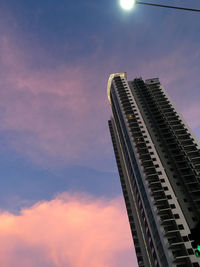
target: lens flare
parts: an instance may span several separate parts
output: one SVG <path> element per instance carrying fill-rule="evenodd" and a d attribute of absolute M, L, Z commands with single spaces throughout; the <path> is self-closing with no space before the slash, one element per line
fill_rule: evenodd
<path fill-rule="evenodd" d="M 123 9 L 127 10 L 131 10 L 135 4 L 136 1 L 134 0 L 120 0 L 120 4 Z"/>

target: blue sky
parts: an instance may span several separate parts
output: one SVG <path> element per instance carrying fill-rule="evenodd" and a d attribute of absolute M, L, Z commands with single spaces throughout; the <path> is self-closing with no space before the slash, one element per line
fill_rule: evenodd
<path fill-rule="evenodd" d="M 20 0 L 16 2 L 2 0 L 0 4 L 0 98 L 0 179 L 1 183 L 0 196 L 0 209 L 5 212 L 17 214 L 24 209 L 42 201 L 51 201 L 64 192 L 71 193 L 79 192 L 90 195 L 98 199 L 106 198 L 110 200 L 121 197 L 121 190 L 109 133 L 107 122 L 111 114 L 106 96 L 106 85 L 109 74 L 115 72 L 126 71 L 130 80 L 141 75 L 144 79 L 158 76 L 175 104 L 199 139 L 200 135 L 199 104 L 200 96 L 199 92 L 200 84 L 199 78 L 200 60 L 200 33 L 199 14 L 195 13 L 142 6 L 137 6 L 130 12 L 122 11 L 117 0 L 103 1 L 68 1 L 64 0 L 24 1 Z M 200 8 L 199 1 L 171 1 L 166 2 L 170 4 Z"/>

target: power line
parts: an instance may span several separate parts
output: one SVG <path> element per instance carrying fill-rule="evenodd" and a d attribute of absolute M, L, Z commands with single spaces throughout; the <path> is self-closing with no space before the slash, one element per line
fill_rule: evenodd
<path fill-rule="evenodd" d="M 174 9 L 184 10 L 187 11 L 200 12 L 200 9 L 187 8 L 175 6 L 164 5 L 160 4 L 149 3 L 138 1 L 136 1 L 136 4 L 140 4 L 145 5 L 154 6 L 167 8 Z"/>

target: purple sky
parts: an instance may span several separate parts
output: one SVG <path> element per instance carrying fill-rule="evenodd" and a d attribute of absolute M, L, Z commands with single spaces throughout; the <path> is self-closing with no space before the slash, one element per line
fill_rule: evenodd
<path fill-rule="evenodd" d="M 2 0 L 0 4 L 0 162 L 1 181 L 0 196 L 1 221 L 0 226 L 0 238 L 2 242 L 10 236 L 4 251 L 0 249 L 0 260 L 7 267 L 13 266 L 11 259 L 20 262 L 22 267 L 51 267 L 78 266 L 98 267 L 102 266 L 115 267 L 130 266 L 135 266 L 133 248 L 121 193 L 120 185 L 107 123 L 111 114 L 106 93 L 106 84 L 110 73 L 126 71 L 129 79 L 141 76 L 145 78 L 158 77 L 173 101 L 196 135 L 200 140 L 200 92 L 200 34 L 200 14 L 142 6 L 138 6 L 130 12 L 121 11 L 117 0 L 85 1 L 50 0 L 46 1 L 20 0 L 13 4 L 13 1 Z M 67 254 L 58 254 L 59 246 L 48 247 L 49 240 L 56 244 L 62 243 L 65 236 L 72 232 L 71 242 L 77 243 L 76 230 L 80 228 L 72 228 L 74 214 L 66 225 L 60 223 L 59 216 L 64 216 L 70 206 L 74 212 L 74 200 L 77 204 L 76 217 L 86 211 L 84 223 L 85 227 L 82 247 L 87 248 L 87 252 L 82 252 L 85 256 L 75 263 L 75 255 L 80 249 L 75 247 Z M 52 215 L 55 224 L 45 228 L 40 227 L 50 239 L 42 239 L 40 231 L 36 231 L 36 239 L 26 234 L 38 228 L 42 221 L 52 221 Z M 166 3 L 200 9 L 199 1 L 171 1 Z M 16 233 L 13 229 L 18 229 L 19 219 L 23 225 L 27 221 L 27 231 Z M 114 215 L 121 218 L 117 224 L 105 210 L 110 208 Z M 94 217 L 93 228 L 97 223 L 99 231 L 92 232 L 88 219 Z M 99 232 L 103 238 L 99 241 L 102 245 L 102 254 L 98 250 L 98 244 L 92 242 L 98 239 Z M 109 246 L 113 248 L 109 258 L 105 251 Z M 94 253 L 94 262 L 88 262 L 90 254 Z M 52 204 L 55 209 L 55 216 L 50 213 Z M 27 262 L 27 255 L 33 258 L 31 262 Z M 60 206 L 60 214 L 57 218 L 56 211 Z M 108 233 L 113 226 L 113 233 L 108 237 Z M 96 238 L 86 240 L 92 234 Z M 38 253 L 42 245 L 44 253 Z M 116 254 L 120 258 L 116 264 Z M 60 198 L 63 194 L 69 197 Z M 96 214 L 100 214 L 97 221 Z M 114 245 L 118 241 L 118 246 Z"/>

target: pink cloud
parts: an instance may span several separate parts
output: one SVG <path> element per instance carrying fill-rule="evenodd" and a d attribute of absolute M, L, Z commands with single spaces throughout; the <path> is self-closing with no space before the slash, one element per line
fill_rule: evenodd
<path fill-rule="evenodd" d="M 56 162 L 56 164 L 76 163 L 83 164 L 88 161 L 98 160 L 100 153 L 111 153 L 107 148 L 110 141 L 108 133 L 107 122 L 109 115 L 109 109 L 106 97 L 106 83 L 103 78 L 99 79 L 97 71 L 91 68 L 87 69 L 82 65 L 78 67 L 65 66 L 61 66 L 54 69 L 40 69 L 39 71 L 31 68 L 27 61 L 26 55 L 20 51 L 5 37 L 0 40 L 2 55 L 1 61 L 2 65 L 2 71 L 0 85 L 1 89 L 0 94 L 0 105 L 2 113 L 2 119 L 0 129 L 2 131 L 9 132 L 12 136 L 9 141 L 11 147 L 29 157 L 36 162 L 50 165 Z"/>
<path fill-rule="evenodd" d="M 7 213 L 0 214 L 0 261 L 2 266 L 7 267 L 12 267 L 17 265 L 21 267 L 43 267 L 47 266 L 58 267 L 74 266 L 79 267 L 85 266 L 92 267 L 108 267 L 137 266 L 129 226 L 122 199 L 115 199 L 110 201 L 103 199 L 96 199 L 83 195 L 77 195 L 63 194 L 63 195 L 49 202 L 41 202 L 28 209 L 23 210 L 19 216 Z"/>
<path fill-rule="evenodd" d="M 1 55 L 0 62 L 1 66 L 0 77 L 0 104 L 1 118 L 0 131 L 5 132 L 10 146 L 26 157 L 37 163 L 46 166 L 57 166 L 69 164 L 77 164 L 103 168 L 108 170 L 113 155 L 107 123 L 111 113 L 106 95 L 106 81 L 110 72 L 121 71 L 127 71 L 130 78 L 142 75 L 143 79 L 158 76 L 181 112 L 186 115 L 187 122 L 193 127 L 199 126 L 199 110 L 195 108 L 195 117 L 189 115 L 188 108 L 198 105 L 199 93 L 198 94 L 199 82 L 192 77 L 198 77 L 199 67 L 195 63 L 199 58 L 199 53 L 194 53 L 193 58 L 188 62 L 187 58 L 183 56 L 188 50 L 183 48 L 162 57 L 156 58 L 148 62 L 136 60 L 136 64 L 130 66 L 130 61 L 121 58 L 116 59 L 114 50 L 111 56 L 112 60 L 102 60 L 101 64 L 97 64 L 98 58 L 91 55 L 89 67 L 87 60 L 75 66 L 68 64 L 60 66 L 56 65 L 54 69 L 42 68 L 38 70 L 30 66 L 30 53 L 20 51 L 6 35 L 0 38 L 0 47 Z"/>

